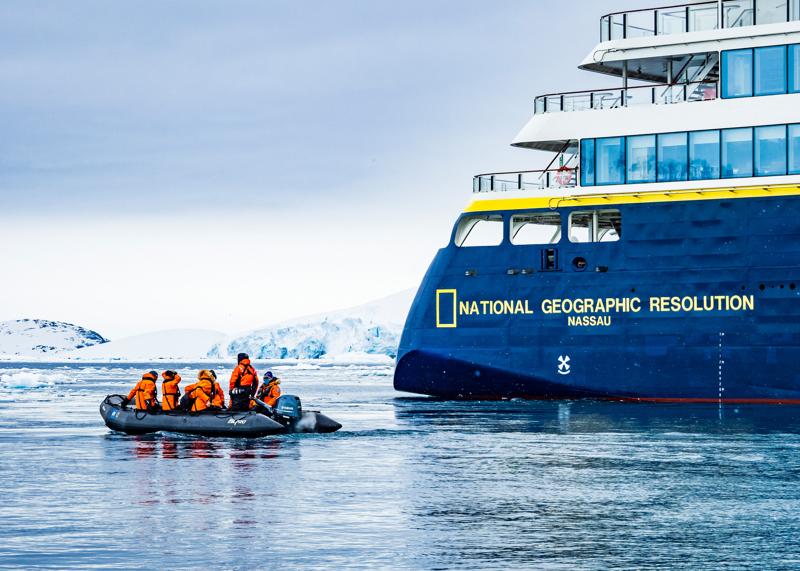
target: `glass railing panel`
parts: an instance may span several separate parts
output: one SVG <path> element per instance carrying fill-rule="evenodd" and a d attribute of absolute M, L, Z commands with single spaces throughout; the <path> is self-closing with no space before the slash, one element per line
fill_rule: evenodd
<path fill-rule="evenodd" d="M 653 104 L 653 88 L 632 88 L 627 90 L 625 100 L 627 106 L 648 105 Z"/>
<path fill-rule="evenodd" d="M 660 105 L 678 103 L 685 101 L 685 94 L 686 90 L 684 85 L 671 85 L 667 86 L 653 87 L 653 103 Z"/>
<path fill-rule="evenodd" d="M 591 93 L 582 93 L 578 94 L 570 94 L 564 96 L 563 111 L 580 111 L 587 110 L 592 108 L 592 99 L 593 97 Z"/>
<path fill-rule="evenodd" d="M 540 114 L 545 112 L 545 98 L 541 97 L 537 97 L 535 100 L 535 114 Z"/>
<path fill-rule="evenodd" d="M 499 173 L 478 175 L 473 178 L 473 192 L 478 193 L 541 190 L 552 188 L 572 188 L 577 186 L 578 178 L 578 168 L 560 168 L 558 169 Z"/>
<path fill-rule="evenodd" d="M 694 101 L 708 101 L 718 99 L 718 87 L 716 82 L 702 82 L 687 85 L 686 100 L 691 102 Z"/>
<path fill-rule="evenodd" d="M 641 12 L 632 12 L 627 14 L 625 38 L 651 37 L 656 35 L 655 26 L 655 13 L 652 11 L 645 11 Z"/>
<path fill-rule="evenodd" d="M 593 97 L 593 102 L 592 109 L 608 109 L 620 107 L 623 103 L 623 99 L 622 90 L 611 90 L 607 91 L 602 91 L 594 92 Z"/>
<path fill-rule="evenodd" d="M 546 112 L 550 113 L 563 111 L 562 106 L 562 97 L 559 95 L 552 96 L 546 96 Z"/>
<path fill-rule="evenodd" d="M 610 33 L 610 16 L 606 16 L 601 19 L 601 42 L 605 42 L 611 40 Z"/>
<path fill-rule="evenodd" d="M 616 14 L 611 16 L 610 17 L 610 39 L 614 40 L 625 39 L 625 14 Z"/>
<path fill-rule="evenodd" d="M 657 11 L 658 35 L 664 35 L 679 34 L 687 31 L 687 10 L 684 6 L 677 8 L 671 8 L 661 9 Z"/>
<path fill-rule="evenodd" d="M 756 4 L 756 22 L 758 25 L 765 24 L 786 22 L 789 16 L 788 11 L 787 0 L 758 0 Z"/>
<path fill-rule="evenodd" d="M 723 22 L 725 28 L 734 28 L 754 25 L 755 11 L 754 0 L 725 0 L 723 6 Z"/>
<path fill-rule="evenodd" d="M 716 4 L 707 5 L 689 6 L 688 32 L 705 31 L 714 30 L 718 28 L 718 9 Z"/>
<path fill-rule="evenodd" d="M 800 0 L 790 0 L 790 20 L 795 21 L 800 20 Z"/>

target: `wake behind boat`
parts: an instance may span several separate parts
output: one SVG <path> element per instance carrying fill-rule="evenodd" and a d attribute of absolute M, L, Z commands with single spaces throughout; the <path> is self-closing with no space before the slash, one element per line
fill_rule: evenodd
<path fill-rule="evenodd" d="M 100 405 L 100 413 L 106 425 L 112 430 L 133 435 L 153 433 L 162 431 L 203 436 L 212 436 L 254 438 L 278 434 L 301 433 L 331 433 L 340 429 L 342 425 L 317 411 L 303 411 L 298 398 L 287 395 L 280 398 L 272 416 L 253 410 L 239 412 L 227 410 L 209 410 L 195 413 L 174 411 L 166 412 L 162 411 L 148 412 L 128 407 L 125 403 L 126 399 L 121 395 L 108 395 Z"/>

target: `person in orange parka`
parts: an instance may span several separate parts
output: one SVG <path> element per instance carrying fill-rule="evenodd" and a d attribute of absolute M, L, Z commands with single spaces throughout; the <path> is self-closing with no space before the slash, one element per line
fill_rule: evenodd
<path fill-rule="evenodd" d="M 211 406 L 216 408 L 223 409 L 226 407 L 225 401 L 224 392 L 221 387 L 217 380 L 217 376 L 215 370 L 209 370 L 214 380 L 214 393 L 212 399 Z"/>
<path fill-rule="evenodd" d="M 239 353 L 237 358 L 238 362 L 231 375 L 230 382 L 230 409 L 234 411 L 245 411 L 250 409 L 251 399 L 256 393 L 258 386 L 258 377 L 257 373 L 250 363 L 249 356 L 245 353 Z"/>
<path fill-rule="evenodd" d="M 163 382 L 162 385 L 162 411 L 176 411 L 179 407 L 179 402 L 181 394 L 179 386 L 181 379 L 180 375 L 176 371 L 168 370 L 162 373 Z"/>
<path fill-rule="evenodd" d="M 209 370 L 201 370 L 198 374 L 198 381 L 195 383 L 186 387 L 186 394 L 190 401 L 190 412 L 200 412 L 205 410 L 212 406 L 212 402 L 214 397 L 214 378 Z"/>
<path fill-rule="evenodd" d="M 157 388 L 155 383 L 158 379 L 158 375 L 156 371 L 151 371 L 142 375 L 142 378 L 130 392 L 124 402 L 124 406 L 133 401 L 136 409 L 144 411 L 154 411 L 159 408 L 159 404 L 157 400 Z"/>
<path fill-rule="evenodd" d="M 276 377 L 269 371 L 267 371 L 264 376 L 264 381 L 258 392 L 258 399 L 271 407 L 274 407 L 281 395 L 280 383 L 280 379 Z"/>

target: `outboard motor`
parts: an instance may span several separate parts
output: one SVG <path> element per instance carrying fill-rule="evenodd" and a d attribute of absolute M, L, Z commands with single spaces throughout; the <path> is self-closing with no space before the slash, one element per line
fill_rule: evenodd
<path fill-rule="evenodd" d="M 275 414 L 287 420 L 285 421 L 298 421 L 302 416 L 302 407 L 300 398 L 293 395 L 282 395 L 278 400 L 274 408 Z"/>

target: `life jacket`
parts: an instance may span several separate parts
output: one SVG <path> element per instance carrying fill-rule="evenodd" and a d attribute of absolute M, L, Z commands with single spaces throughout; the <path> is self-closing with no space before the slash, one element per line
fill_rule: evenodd
<path fill-rule="evenodd" d="M 186 387 L 186 393 L 191 400 L 191 405 L 190 410 L 193 412 L 200 412 L 210 407 L 214 398 L 215 392 L 215 384 L 214 379 L 209 370 L 201 370 L 198 375 L 198 382 L 190 386 Z"/>
<path fill-rule="evenodd" d="M 258 399 L 271 407 L 275 406 L 281 394 L 280 384 L 280 380 L 274 377 L 274 379 L 260 388 Z"/>
<path fill-rule="evenodd" d="M 214 381 L 214 385 L 212 398 L 211 405 L 215 407 L 221 408 L 225 408 L 225 397 L 224 392 L 218 382 Z"/>
<path fill-rule="evenodd" d="M 179 385 L 181 379 L 180 375 L 176 374 L 172 377 L 167 377 L 166 372 L 161 374 L 164 379 L 162 386 L 162 410 L 167 411 L 177 410 L 179 406 L 179 400 L 181 396 Z"/>
<path fill-rule="evenodd" d="M 232 399 L 238 388 L 246 388 L 249 395 L 253 395 L 258 387 L 258 374 L 252 366 L 249 359 L 243 359 L 236 367 L 233 371 L 230 380 L 230 384 L 229 388 L 231 393 Z"/>
<path fill-rule="evenodd" d="M 144 411 L 151 410 L 157 406 L 157 388 L 155 382 L 158 377 L 147 372 L 130 392 L 127 397 L 129 401 L 133 401 L 136 409 Z"/>

